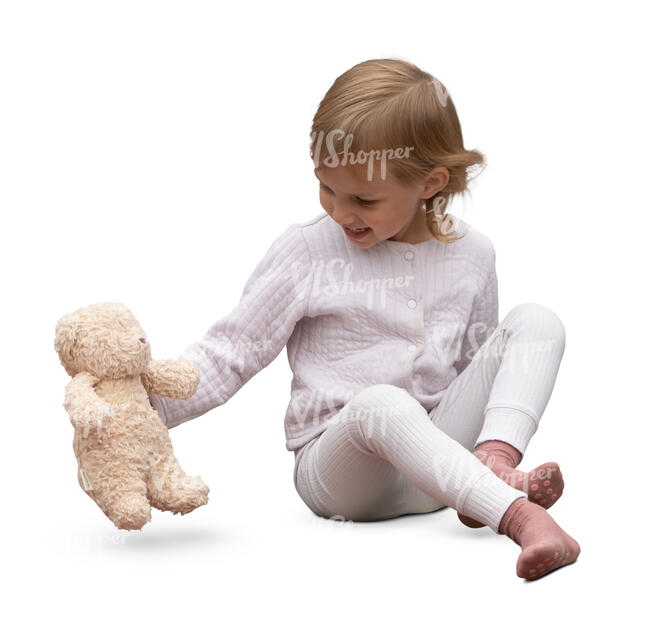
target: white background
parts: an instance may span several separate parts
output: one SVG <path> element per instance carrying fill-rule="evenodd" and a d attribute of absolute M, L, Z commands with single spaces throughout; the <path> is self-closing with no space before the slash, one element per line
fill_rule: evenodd
<path fill-rule="evenodd" d="M 600 621 L 627 624 L 644 610 L 647 556 L 648 326 L 647 292 L 648 158 L 647 32 L 639 3 L 402 2 L 249 3 L 186 2 L 21 2 L 0 4 L 0 179 L 3 359 L 3 611 L 22 627 L 64 620 L 67 626 L 245 626 L 276 621 L 286 627 L 379 626 L 481 622 L 481 627 L 571 625 Z M 567 487 L 550 513 L 583 547 L 579 561 L 536 582 L 525 582 L 514 574 L 519 548 L 505 536 L 461 526 L 453 509 L 373 523 L 330 522 L 311 513 L 292 485 L 293 455 L 285 449 L 283 426 L 291 375 L 284 352 L 223 406 L 170 431 L 176 455 L 187 473 L 201 476 L 211 486 L 210 503 L 185 517 L 157 511 L 141 532 L 118 531 L 77 484 L 71 425 L 62 404 L 67 377 L 52 346 L 57 318 L 90 302 L 115 300 L 127 304 L 146 330 L 156 358 L 174 358 L 238 303 L 244 283 L 273 240 L 291 223 L 306 221 L 321 211 L 308 151 L 310 122 L 320 100 L 336 76 L 361 60 L 392 56 L 413 62 L 443 81 L 457 107 L 467 147 L 483 151 L 489 163 L 468 196 L 450 209 L 492 239 L 497 253 L 501 318 L 518 303 L 536 301 L 553 309 L 566 324 L 567 345 L 553 395 L 520 468 L 529 469 L 549 459 L 561 462 Z"/>

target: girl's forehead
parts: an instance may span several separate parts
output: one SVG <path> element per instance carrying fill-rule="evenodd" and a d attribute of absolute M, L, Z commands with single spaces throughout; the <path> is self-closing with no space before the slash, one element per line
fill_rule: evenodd
<path fill-rule="evenodd" d="M 355 164 L 353 165 L 348 163 L 344 166 L 340 165 L 334 166 L 329 166 L 321 164 L 314 169 L 314 173 L 319 180 L 326 185 L 330 183 L 337 186 L 343 190 L 354 194 L 372 191 L 384 190 L 393 187 L 388 172 L 385 179 L 382 179 L 379 167 L 373 169 L 372 177 L 369 180 L 368 173 L 368 168 L 367 164 Z"/>

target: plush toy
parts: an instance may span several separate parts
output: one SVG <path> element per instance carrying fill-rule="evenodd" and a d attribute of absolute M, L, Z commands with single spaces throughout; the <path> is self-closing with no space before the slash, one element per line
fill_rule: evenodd
<path fill-rule="evenodd" d="M 149 343 L 139 323 L 124 305 L 114 302 L 105 302 L 81 308 L 60 318 L 56 325 L 54 345 L 63 366 L 72 379 L 66 386 L 64 406 L 74 427 L 73 448 L 78 461 L 78 482 L 118 529 L 139 530 L 151 519 L 151 508 L 185 514 L 208 502 L 209 489 L 199 477 L 190 477 L 184 473 L 174 455 L 167 428 L 149 401 L 148 392 L 172 398 L 187 399 L 195 393 L 199 380 L 199 367 L 187 360 L 152 360 Z"/>

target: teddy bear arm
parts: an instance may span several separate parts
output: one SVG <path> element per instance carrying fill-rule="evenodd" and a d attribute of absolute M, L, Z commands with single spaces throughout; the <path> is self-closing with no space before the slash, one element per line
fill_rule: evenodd
<path fill-rule="evenodd" d="M 94 386 L 98 381 L 98 377 L 86 372 L 82 372 L 75 375 L 65 387 L 64 407 L 68 413 L 72 424 L 76 427 L 83 427 L 98 426 L 102 424 L 106 425 L 111 421 L 113 414 L 110 405 L 95 392 Z"/>
<path fill-rule="evenodd" d="M 194 363 L 184 359 L 177 359 L 173 360 L 151 360 L 142 374 L 142 381 L 147 392 L 175 399 L 188 399 L 195 393 L 199 382 L 199 367 Z"/>

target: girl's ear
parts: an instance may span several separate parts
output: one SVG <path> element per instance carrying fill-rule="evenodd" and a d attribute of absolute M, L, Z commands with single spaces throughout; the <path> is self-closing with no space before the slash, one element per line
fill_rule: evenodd
<path fill-rule="evenodd" d="M 74 368 L 75 356 L 75 351 L 77 347 L 77 340 L 78 318 L 75 314 L 67 314 L 60 318 L 56 324 L 55 333 L 54 346 L 59 356 L 60 361 L 66 371 L 70 376 L 74 376 L 77 372 Z"/>

